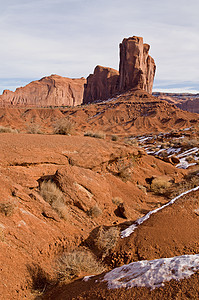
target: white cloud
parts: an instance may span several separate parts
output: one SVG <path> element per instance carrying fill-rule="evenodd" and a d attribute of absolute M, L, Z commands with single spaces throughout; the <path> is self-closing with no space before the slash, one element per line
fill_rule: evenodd
<path fill-rule="evenodd" d="M 157 80 L 179 83 L 187 81 L 196 83 L 199 77 L 199 57 L 198 53 L 199 45 L 199 21 L 198 17 L 199 5 L 198 0 L 169 0 L 162 2 L 155 0 L 135 0 L 97 0 L 38 0 L 34 1 L 24 0 L 9 0 L 1 4 L 0 34 L 1 38 L 0 59 L 1 59 L 0 78 L 37 78 L 54 73 L 64 76 L 73 77 L 87 76 L 97 64 L 118 68 L 119 62 L 119 44 L 123 38 L 135 35 L 143 36 L 145 42 L 151 45 L 150 52 L 157 64 Z M 7 87 L 1 84 L 1 88 Z"/>

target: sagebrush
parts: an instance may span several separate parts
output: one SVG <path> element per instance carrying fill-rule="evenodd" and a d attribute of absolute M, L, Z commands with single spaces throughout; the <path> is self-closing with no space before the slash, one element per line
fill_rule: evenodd
<path fill-rule="evenodd" d="M 95 275 L 103 272 L 105 269 L 103 265 L 97 261 L 93 254 L 89 251 L 83 250 L 76 250 L 63 254 L 58 263 L 58 274 L 61 279 L 64 279 L 69 280 L 79 276 L 82 274 L 90 274 Z"/>
<path fill-rule="evenodd" d="M 47 202 L 51 205 L 53 209 L 55 209 L 60 217 L 66 220 L 67 218 L 68 212 L 67 207 L 65 203 L 63 194 L 61 190 L 60 190 L 54 182 L 50 181 L 43 181 L 40 186 L 40 193 L 41 195 L 44 199 Z"/>
<path fill-rule="evenodd" d="M 74 133 L 75 131 L 75 123 L 71 120 L 68 118 L 65 118 L 61 119 L 57 120 L 57 121 L 54 125 L 54 134 L 66 135 L 70 135 Z"/>

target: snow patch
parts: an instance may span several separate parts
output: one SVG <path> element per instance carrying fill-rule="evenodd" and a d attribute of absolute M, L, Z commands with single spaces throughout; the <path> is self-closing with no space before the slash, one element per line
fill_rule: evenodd
<path fill-rule="evenodd" d="M 109 289 L 123 288 L 142 287 L 147 287 L 153 289 L 164 286 L 164 283 L 173 279 L 178 280 L 189 277 L 199 270 L 199 255 L 197 254 L 195 255 L 186 255 L 169 258 L 164 258 L 148 261 L 147 260 L 143 261 L 135 262 L 116 268 L 109 272 L 105 275 L 103 281 L 107 281 Z"/>
<path fill-rule="evenodd" d="M 82 280 L 86 282 L 91 278 L 95 276 L 96 275 L 92 275 L 88 276 L 84 276 L 84 278 Z"/>

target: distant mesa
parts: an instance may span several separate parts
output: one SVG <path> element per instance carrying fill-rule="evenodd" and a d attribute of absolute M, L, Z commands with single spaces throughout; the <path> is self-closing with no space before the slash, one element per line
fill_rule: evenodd
<path fill-rule="evenodd" d="M 119 72 L 116 70 L 108 67 L 96 66 L 94 74 L 90 74 L 87 79 L 83 78 L 75 79 L 67 78 L 56 75 L 52 75 L 30 83 L 24 87 L 19 88 L 14 92 L 7 90 L 6 89 L 0 97 L 0 105 L 3 106 L 59 106 L 76 106 L 85 103 L 89 103 L 98 100 L 105 100 L 112 97 L 117 94 L 125 92 L 131 89 L 138 89 L 143 90 L 149 93 L 152 93 L 153 82 L 156 68 L 153 58 L 148 54 L 150 47 L 148 44 L 143 44 L 143 38 L 134 36 L 127 39 L 125 38 L 120 45 L 120 57 Z"/>
<path fill-rule="evenodd" d="M 6 106 L 8 105 L 17 106 L 76 106 L 81 104 L 83 98 L 84 86 L 86 79 L 84 78 L 74 79 L 63 77 L 56 75 L 50 75 L 52 76 L 45 77 L 37 81 L 34 81 L 25 86 L 26 87 L 17 88 L 15 92 L 5 90 L 0 97 L 0 103 Z"/>
<path fill-rule="evenodd" d="M 143 38 L 134 36 L 127 39 L 125 38 L 120 45 L 120 58 L 119 71 L 109 68 L 98 66 L 94 69 L 94 74 L 89 75 L 87 79 L 87 84 L 85 85 L 83 102 L 86 103 L 92 102 L 99 99 L 105 100 L 113 96 L 117 93 L 121 93 L 127 91 L 131 89 L 140 89 L 145 91 L 151 94 L 152 90 L 156 67 L 154 60 L 149 54 L 150 45 L 143 43 Z"/>

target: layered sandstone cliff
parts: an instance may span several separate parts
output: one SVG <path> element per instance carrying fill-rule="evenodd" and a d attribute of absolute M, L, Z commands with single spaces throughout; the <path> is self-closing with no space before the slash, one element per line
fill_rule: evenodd
<path fill-rule="evenodd" d="M 117 93 L 124 92 L 134 88 L 143 90 L 149 93 L 152 93 L 153 82 L 155 74 L 156 66 L 153 58 L 149 54 L 150 45 L 143 43 L 143 38 L 134 36 L 124 40 L 120 45 L 120 58 L 119 71 L 109 68 L 98 66 L 94 69 L 94 74 L 90 74 L 87 79 L 87 83 L 85 86 L 83 103 L 87 103 L 92 102 L 96 100 L 105 100 L 112 97 Z"/>
<path fill-rule="evenodd" d="M 0 97 L 0 104 L 2 105 L 25 106 L 29 105 L 30 106 L 72 106 L 81 105 L 83 97 L 84 84 L 86 80 L 84 78 L 76 79 L 67 78 L 56 75 L 52 75 L 48 77 L 45 77 L 37 81 L 34 81 L 24 87 L 19 88 L 14 92 L 7 90 L 6 89 Z"/>

